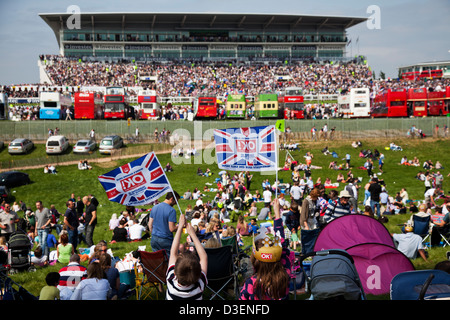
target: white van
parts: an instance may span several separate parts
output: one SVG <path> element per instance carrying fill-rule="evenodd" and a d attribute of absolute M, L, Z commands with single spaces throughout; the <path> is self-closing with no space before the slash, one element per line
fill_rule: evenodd
<path fill-rule="evenodd" d="M 53 136 L 49 137 L 46 143 L 46 153 L 49 154 L 59 154 L 64 152 L 68 149 L 69 145 L 69 141 L 66 137 L 61 135 L 56 135 L 58 136 Z"/>

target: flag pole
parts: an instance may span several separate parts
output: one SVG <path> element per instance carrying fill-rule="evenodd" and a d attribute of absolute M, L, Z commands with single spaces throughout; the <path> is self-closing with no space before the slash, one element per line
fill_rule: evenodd
<path fill-rule="evenodd" d="M 277 134 L 275 136 L 275 146 L 276 150 L 275 155 L 275 161 L 276 163 L 275 168 L 276 172 L 276 176 L 275 187 L 276 185 L 275 194 L 275 198 L 279 197 L 278 196 L 278 163 L 279 153 L 278 144 L 279 134 L 278 134 L 280 131 L 276 129 L 275 129 Z"/>
<path fill-rule="evenodd" d="M 181 210 L 180 206 L 178 202 L 178 200 L 174 193 L 174 190 L 171 185 L 170 181 L 167 176 L 165 171 L 163 170 L 161 165 L 158 158 L 157 159 L 156 153 L 153 152 L 155 157 L 157 160 L 159 165 L 163 171 L 163 173 L 169 184 L 170 189 L 173 195 L 180 212 L 180 214 L 183 214 Z"/>

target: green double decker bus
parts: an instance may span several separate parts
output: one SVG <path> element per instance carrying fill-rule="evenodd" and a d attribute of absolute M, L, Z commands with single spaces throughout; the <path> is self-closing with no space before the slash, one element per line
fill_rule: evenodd
<path fill-rule="evenodd" d="M 245 119 L 246 115 L 246 108 L 247 104 L 245 95 L 243 94 L 231 94 L 227 96 L 226 109 L 226 117 L 229 118 L 234 118 Z"/>
<path fill-rule="evenodd" d="M 264 93 L 256 96 L 255 101 L 255 105 L 254 114 L 257 119 L 262 118 L 275 118 L 280 119 L 284 117 L 283 104 L 278 103 L 278 98 L 277 94 L 271 93 Z"/>

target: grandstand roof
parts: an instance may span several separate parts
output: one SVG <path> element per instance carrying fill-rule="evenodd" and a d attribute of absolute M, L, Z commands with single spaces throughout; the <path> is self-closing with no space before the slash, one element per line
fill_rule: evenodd
<path fill-rule="evenodd" d="M 80 12 L 81 29 L 108 29 L 110 28 L 128 30 L 159 30 L 163 29 L 184 30 L 266 30 L 274 31 L 279 30 L 290 30 L 292 31 L 304 29 L 334 29 L 339 30 L 346 29 L 367 20 L 365 17 L 353 17 L 318 15 L 278 14 L 234 13 L 145 13 L 131 12 L 125 13 L 115 12 Z M 59 44 L 60 36 L 59 38 L 61 28 L 67 29 L 65 23 L 72 13 L 42 13 L 38 15 L 53 29 Z"/>

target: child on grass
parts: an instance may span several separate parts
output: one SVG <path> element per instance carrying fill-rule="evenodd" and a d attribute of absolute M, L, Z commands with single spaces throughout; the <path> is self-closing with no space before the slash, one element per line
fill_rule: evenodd
<path fill-rule="evenodd" d="M 204 289 L 207 283 L 206 273 L 208 260 L 205 250 L 198 238 L 194 229 L 190 223 L 186 223 L 185 215 L 181 214 L 179 220 L 178 228 L 172 243 L 167 273 L 167 291 L 166 300 L 182 299 L 201 300 Z M 179 250 L 180 246 L 180 238 L 185 226 L 188 234 L 195 247 L 195 252 L 187 250 Z"/>
<path fill-rule="evenodd" d="M 47 285 L 42 288 L 40 292 L 39 299 L 40 300 L 60 300 L 60 292 L 58 288 L 56 287 L 59 285 L 60 275 L 58 272 L 49 272 L 46 277 L 46 281 Z"/>

